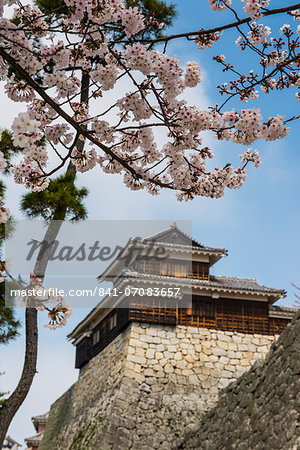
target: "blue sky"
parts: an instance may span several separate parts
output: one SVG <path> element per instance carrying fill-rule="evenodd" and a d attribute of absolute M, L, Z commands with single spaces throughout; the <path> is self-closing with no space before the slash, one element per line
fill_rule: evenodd
<path fill-rule="evenodd" d="M 299 191 L 300 184 L 299 125 L 295 122 L 288 137 L 282 140 L 271 143 L 258 142 L 255 146 L 261 153 L 263 164 L 259 169 L 250 168 L 245 185 L 239 190 L 227 191 L 224 198 L 216 200 L 199 198 L 189 203 L 178 203 L 173 193 L 164 192 L 158 197 L 153 197 L 143 192 L 133 192 L 123 187 L 120 176 L 106 175 L 95 169 L 90 175 L 80 176 L 80 183 L 88 187 L 91 192 L 86 202 L 90 219 L 101 220 L 109 219 L 122 220 L 127 219 L 192 220 L 194 237 L 204 244 L 229 249 L 229 257 L 217 263 L 213 273 L 220 275 L 257 277 L 260 283 L 287 290 L 288 294 L 285 304 L 293 304 L 295 288 L 290 283 L 300 284 L 299 262 L 300 254 L 299 226 L 300 222 Z M 42 327 L 47 318 L 41 316 L 38 371 L 32 389 L 11 426 L 10 435 L 20 442 L 26 437 L 35 433 L 30 421 L 31 416 L 46 412 L 49 407 L 76 379 L 78 373 L 74 369 L 74 348 L 66 340 L 66 336 L 88 311 L 80 309 L 75 311 L 65 328 L 54 332 Z M 224 53 L 226 57 L 240 58 L 240 54 L 232 42 L 238 37 L 232 30 L 225 37 L 223 45 L 219 44 L 207 51 L 201 51 L 191 42 L 183 40 L 170 44 L 169 52 L 178 56 L 184 64 L 187 60 L 196 60 L 202 66 L 203 82 L 199 88 L 188 92 L 189 101 L 201 107 L 220 102 L 215 86 L 225 78 L 218 65 L 210 60 L 213 55 Z M 211 26 L 216 26 L 225 21 L 232 21 L 231 15 L 211 12 L 206 0 L 177 1 L 178 16 L 174 25 L 174 32 L 183 32 Z M 21 336 L 17 341 L 1 349 L 0 370 L 7 372 L 0 379 L 4 390 L 13 389 L 21 371 L 24 342 Z M 277 95 L 261 97 L 258 101 L 234 106 L 238 108 L 249 107 L 261 107 L 264 117 L 279 114 L 291 115 L 299 113 L 299 104 L 295 99 L 294 92 L 282 92 Z M 237 164 L 239 154 L 243 152 L 243 147 L 227 143 L 216 142 L 212 137 L 207 137 L 208 142 L 215 150 L 219 161 L 226 162 L 231 159 Z M 15 217 L 22 218 L 18 210 L 18 199 L 24 188 L 9 183 L 8 199 Z M 21 111 L 22 107 L 5 103 L 1 95 L 2 106 L 1 126 L 9 126 L 16 110 Z M 253 59 L 242 54 L 241 64 L 245 71 L 252 69 Z M 287 19 L 281 20 L 276 19 L 271 22 L 273 28 L 278 30 Z M 275 8 L 286 4 L 281 0 L 272 0 L 271 6 Z M 239 0 L 233 0 L 233 4 L 240 4 Z M 24 312 L 19 311 L 20 318 Z"/>

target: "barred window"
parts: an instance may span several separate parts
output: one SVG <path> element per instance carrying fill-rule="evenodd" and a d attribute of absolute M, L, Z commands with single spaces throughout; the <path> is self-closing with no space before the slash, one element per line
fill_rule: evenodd
<path fill-rule="evenodd" d="M 192 306 L 192 315 L 200 317 L 204 319 L 215 320 L 216 312 L 216 305 L 214 301 L 209 301 L 203 300 L 198 297 L 194 298 L 193 297 Z"/>

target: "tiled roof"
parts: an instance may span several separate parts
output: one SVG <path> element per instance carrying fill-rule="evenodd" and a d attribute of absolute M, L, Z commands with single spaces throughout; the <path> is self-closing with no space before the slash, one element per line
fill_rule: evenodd
<path fill-rule="evenodd" d="M 270 317 L 276 317 L 287 318 L 285 317 L 292 318 L 299 310 L 299 308 L 282 306 L 280 305 L 270 305 L 269 308 L 269 313 Z"/>
<path fill-rule="evenodd" d="M 235 277 L 215 276 L 211 276 L 209 282 L 211 285 L 229 288 L 236 289 L 240 289 L 252 291 L 266 292 L 275 293 L 281 293 L 284 295 L 286 294 L 285 290 L 273 288 L 259 284 L 257 279 Z"/>
<path fill-rule="evenodd" d="M 227 256 L 227 251 L 223 248 L 218 248 L 206 246 L 197 241 L 184 232 L 178 228 L 176 223 L 166 229 L 159 232 L 142 240 L 142 241 L 146 242 L 152 240 L 156 241 L 159 244 L 164 243 L 164 244 L 168 243 L 174 246 L 180 246 L 184 243 L 180 241 L 181 236 L 185 243 L 185 245 L 194 247 L 197 249 L 213 253 L 222 253 Z M 177 233 L 177 242 L 171 243 L 168 240 L 164 241 L 163 239 L 164 237 L 168 238 L 169 235 L 174 232 Z"/>
<path fill-rule="evenodd" d="M 271 310 L 285 312 L 292 312 L 297 313 L 295 312 L 299 311 L 299 308 L 293 307 L 288 307 L 280 305 L 271 305 L 269 309 Z"/>
<path fill-rule="evenodd" d="M 8 442 L 6 443 L 17 445 L 19 447 L 23 446 L 9 436 L 8 434 L 5 438 L 4 442 Z M 3 446 L 3 448 L 9 448 L 11 447 Z"/>
<path fill-rule="evenodd" d="M 215 276 L 210 276 L 209 280 L 198 279 L 194 278 L 184 278 L 146 274 L 135 272 L 129 269 L 125 269 L 122 274 L 122 279 L 126 278 L 147 279 L 152 279 L 162 281 L 174 281 L 174 283 L 182 283 L 193 286 L 197 286 L 210 287 L 218 289 L 227 289 L 248 291 L 279 294 L 284 297 L 286 293 L 285 290 L 273 288 L 262 285 L 258 283 L 257 279 L 243 278 L 237 277 Z"/>
<path fill-rule="evenodd" d="M 35 435 L 24 439 L 27 445 L 33 443 L 39 443 L 42 439 L 44 432 L 41 432 Z"/>
<path fill-rule="evenodd" d="M 48 412 L 42 415 L 33 416 L 31 419 L 32 421 L 41 422 L 46 422 L 48 418 L 49 413 Z"/>

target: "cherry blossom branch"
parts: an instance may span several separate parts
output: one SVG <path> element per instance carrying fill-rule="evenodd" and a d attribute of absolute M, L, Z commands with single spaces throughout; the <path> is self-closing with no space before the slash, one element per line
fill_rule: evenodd
<path fill-rule="evenodd" d="M 164 42 L 176 39 L 184 38 L 188 38 L 198 36 L 203 36 L 219 32 L 233 28 L 235 28 L 240 25 L 248 23 L 252 21 L 251 17 L 246 17 L 246 18 L 227 24 L 205 30 L 175 34 L 168 36 L 158 38 L 154 39 L 141 39 L 138 41 L 145 43 L 152 43 L 154 44 L 160 42 Z M 300 8 L 300 3 L 296 3 L 296 4 L 285 7 L 268 10 L 262 13 L 262 17 L 266 17 L 284 13 L 296 10 L 296 9 Z M 128 41 L 124 41 L 121 43 L 128 43 Z"/>

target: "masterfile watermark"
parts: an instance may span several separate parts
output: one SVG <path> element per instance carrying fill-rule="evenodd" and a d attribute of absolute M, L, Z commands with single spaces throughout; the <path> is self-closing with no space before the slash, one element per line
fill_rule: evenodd
<path fill-rule="evenodd" d="M 17 289 L 10 289 L 10 295 L 19 299 L 33 297 L 37 299 L 51 299 L 51 297 L 98 297 L 100 298 L 104 296 L 115 298 L 123 296 L 137 298 L 154 297 L 181 298 L 181 288 L 162 288 L 164 287 L 146 288 L 136 287 L 130 286 L 120 291 L 118 288 L 106 288 L 96 287 L 93 289 L 70 289 L 66 292 L 64 289 L 52 288 L 47 289 L 41 288 Z"/>
<path fill-rule="evenodd" d="M 133 261 L 140 258 L 164 260 L 168 258 L 168 254 L 166 248 L 161 244 L 155 247 L 156 242 L 154 238 L 147 241 L 147 245 L 144 249 L 140 244 L 143 243 L 142 238 L 138 237 L 133 239 L 131 245 L 126 253 L 127 254 L 122 254 L 124 247 L 117 245 L 113 249 L 108 246 L 101 246 L 99 241 L 94 242 L 91 246 L 84 242 L 79 245 L 79 247 L 75 248 L 73 246 L 65 245 L 58 240 L 50 241 L 50 242 L 46 240 L 40 241 L 32 239 L 26 244 L 30 247 L 25 261 L 38 260 L 42 260 L 47 251 L 49 250 L 48 261 L 64 261 L 68 262 L 74 260 L 82 262 L 87 260 L 91 262 L 97 260 L 104 261 L 108 261 L 117 257 L 121 260 L 125 260 L 125 264 L 129 264 Z"/>
<path fill-rule="evenodd" d="M 10 261 L 10 271 L 11 279 L 20 281 L 13 282 L 5 280 L 7 305 L 11 307 L 14 298 L 18 298 L 23 307 L 26 303 L 25 297 L 30 298 L 30 305 L 35 304 L 35 297 L 42 302 L 44 298 L 65 297 L 71 302 L 73 307 L 115 307 L 127 307 L 131 299 L 143 301 L 151 306 L 159 304 L 161 298 L 171 303 L 174 299 L 181 304 L 187 299 L 191 299 L 192 282 L 188 276 L 192 271 L 192 230 L 190 221 L 181 221 L 174 225 L 169 221 L 85 221 L 77 223 L 65 222 L 52 222 L 59 233 L 50 233 L 48 224 L 42 221 L 30 221 L 16 221 L 14 233 L 6 237 L 5 244 L 5 259 Z M 179 285 L 176 281 L 182 270 L 186 272 L 186 277 Z M 46 268 L 45 276 L 38 270 L 42 267 Z M 180 294 L 172 293 L 173 288 L 179 288 Z M 40 285 L 36 282 L 40 277 L 42 281 Z M 32 274 L 38 278 L 32 278 Z"/>

